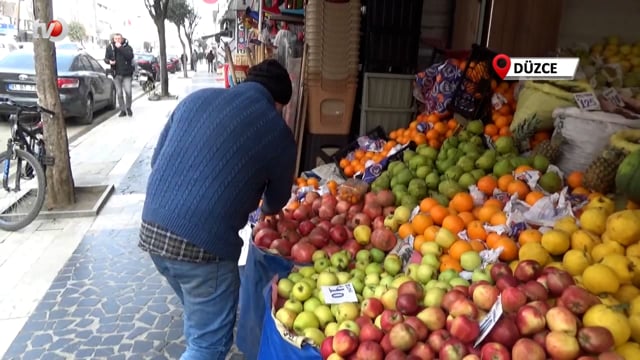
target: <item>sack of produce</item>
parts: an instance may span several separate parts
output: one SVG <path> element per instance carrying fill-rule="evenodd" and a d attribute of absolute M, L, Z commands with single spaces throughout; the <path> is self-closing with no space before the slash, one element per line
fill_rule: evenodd
<path fill-rule="evenodd" d="M 260 345 L 258 351 L 258 359 L 263 360 L 279 360 L 283 359 L 310 360 L 316 360 L 321 358 L 319 350 L 308 343 L 309 339 L 303 336 L 299 336 L 291 332 L 287 328 L 281 321 L 277 319 L 275 311 L 277 298 L 277 280 L 277 275 L 265 288 L 260 300 L 263 305 L 261 309 L 264 313 L 263 323 L 261 327 L 262 333 L 259 337 L 253 339 L 260 339 Z"/>
<path fill-rule="evenodd" d="M 416 77 L 416 86 L 418 90 L 415 95 L 417 100 L 425 104 L 425 112 L 443 114 L 448 112 L 448 106 L 455 94 L 456 87 L 462 74 L 462 72 L 458 66 L 459 61 L 454 59 L 449 59 L 442 63 L 435 64 L 430 67 L 424 72 L 419 73 Z"/>
<path fill-rule="evenodd" d="M 575 106 L 574 93 L 591 92 L 593 91 L 588 83 L 576 81 L 527 81 L 519 93 L 518 98 L 517 108 L 512 122 L 510 128 L 512 132 L 522 123 L 527 121 L 535 115 L 539 122 L 537 130 L 552 130 L 554 125 L 553 111 L 558 108 Z"/>

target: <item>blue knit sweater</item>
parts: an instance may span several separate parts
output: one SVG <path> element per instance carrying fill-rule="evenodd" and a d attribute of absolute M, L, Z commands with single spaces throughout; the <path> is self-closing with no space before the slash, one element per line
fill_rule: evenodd
<path fill-rule="evenodd" d="M 274 106 L 274 101 L 269 92 L 260 84 L 247 82 L 230 89 L 207 88 L 193 92 L 181 101 L 174 110 L 160 136 L 151 161 L 152 170 L 149 179 L 142 219 L 163 227 L 190 242 L 226 260 L 237 261 L 240 255 L 243 243 L 237 232 L 246 225 L 249 213 L 257 208 L 260 198 L 263 198 L 263 212 L 270 214 L 278 213 L 289 199 L 293 180 L 296 158 L 296 146 L 292 132 Z"/>

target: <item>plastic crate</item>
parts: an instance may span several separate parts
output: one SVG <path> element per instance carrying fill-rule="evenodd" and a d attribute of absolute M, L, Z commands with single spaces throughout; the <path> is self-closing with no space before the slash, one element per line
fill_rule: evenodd
<path fill-rule="evenodd" d="M 416 110 L 413 92 L 414 75 L 370 73 L 364 73 L 364 84 L 362 94 L 362 101 L 360 121 L 360 134 L 364 134 L 376 127 L 380 126 L 388 131 L 407 126 L 414 118 Z"/>
<path fill-rule="evenodd" d="M 358 140 L 356 139 L 343 148 L 337 151 L 332 157 L 333 162 L 335 163 L 343 177 L 347 178 L 344 173 L 342 169 L 339 165 L 341 159 L 348 157 L 349 154 L 360 147 Z M 361 136 L 361 138 L 365 136 L 375 140 L 381 140 L 388 141 L 387 135 L 382 127 L 377 127 L 366 134 Z"/>
<path fill-rule="evenodd" d="M 450 110 L 461 115 L 466 118 L 471 119 L 480 119 L 487 115 L 491 105 L 491 97 L 493 93 L 491 85 L 491 81 L 502 81 L 493 69 L 492 62 L 497 53 L 485 47 L 474 44 L 462 76 L 457 84 L 453 99 L 450 104 Z"/>

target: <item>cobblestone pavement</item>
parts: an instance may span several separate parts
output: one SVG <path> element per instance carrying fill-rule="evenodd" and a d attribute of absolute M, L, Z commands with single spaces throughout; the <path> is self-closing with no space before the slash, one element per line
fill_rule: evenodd
<path fill-rule="evenodd" d="M 41 301 L 5 354 L 3 359 L 177 359 L 184 350 L 182 311 L 177 298 L 170 287 L 157 272 L 146 254 L 137 249 L 138 228 L 130 226 L 123 228 L 103 228 L 87 233 L 78 247 L 60 271 Z M 149 161 L 156 141 L 147 145 L 117 188 L 117 194 L 113 197 L 141 197 L 145 190 L 149 169 Z M 242 354 L 234 347 L 226 359 L 243 360 Z"/>

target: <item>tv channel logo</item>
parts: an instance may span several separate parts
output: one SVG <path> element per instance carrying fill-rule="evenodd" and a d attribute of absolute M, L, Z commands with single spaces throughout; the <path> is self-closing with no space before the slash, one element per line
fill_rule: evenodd
<path fill-rule="evenodd" d="M 68 32 L 68 25 L 64 20 L 60 19 L 55 19 L 45 23 L 38 20 L 34 22 L 33 31 L 34 37 L 43 39 L 47 39 L 53 42 L 57 42 L 63 40 L 66 36 Z"/>

